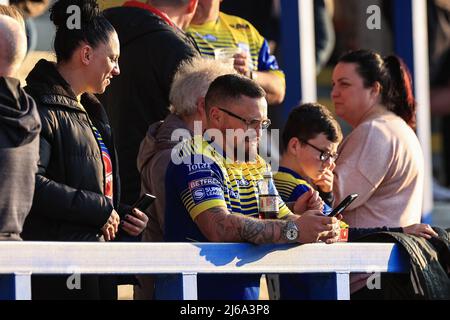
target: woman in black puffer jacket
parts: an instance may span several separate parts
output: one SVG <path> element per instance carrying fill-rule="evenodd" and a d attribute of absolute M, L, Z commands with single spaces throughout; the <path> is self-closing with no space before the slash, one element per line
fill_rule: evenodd
<path fill-rule="evenodd" d="M 132 212 L 130 207 L 119 205 L 119 183 L 116 154 L 111 131 L 106 114 L 102 106 L 92 94 L 104 92 L 112 77 L 119 74 L 118 62 L 120 46 L 116 31 L 99 12 L 95 0 L 60 0 L 53 6 L 51 17 L 57 28 L 55 40 L 56 64 L 43 60 L 39 61 L 27 77 L 27 86 L 25 90 L 35 99 L 42 122 L 42 130 L 40 136 L 40 158 L 32 209 L 25 222 L 22 237 L 26 240 L 57 241 L 108 241 L 114 239 L 124 232 L 132 236 L 139 236 L 149 219 L 143 213 L 136 209 Z M 68 299 L 75 298 L 92 299 L 101 298 L 101 287 L 98 276 L 82 276 L 81 290 L 68 290 L 66 284 L 67 276 L 34 276 L 32 286 L 32 298 Z M 77 26 L 67 9 L 69 5 L 77 5 L 81 10 L 81 24 Z"/>

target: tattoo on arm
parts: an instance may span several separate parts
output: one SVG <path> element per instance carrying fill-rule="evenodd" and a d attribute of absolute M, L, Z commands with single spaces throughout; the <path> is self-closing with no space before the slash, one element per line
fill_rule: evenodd
<path fill-rule="evenodd" d="M 282 230 L 287 220 L 260 220 L 253 218 L 240 215 L 236 215 L 230 214 L 226 207 L 215 207 L 205 211 L 198 215 L 195 221 L 202 232 L 208 240 L 215 242 L 249 242 L 257 244 L 270 243 L 283 243 L 288 242 L 282 238 Z"/>

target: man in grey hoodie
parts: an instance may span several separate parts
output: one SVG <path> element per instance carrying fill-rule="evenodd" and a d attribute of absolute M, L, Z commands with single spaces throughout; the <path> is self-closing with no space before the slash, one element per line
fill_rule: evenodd
<path fill-rule="evenodd" d="M 41 124 L 34 100 L 21 89 L 19 80 L 12 78 L 20 67 L 25 56 L 27 43 L 23 26 L 17 21 L 7 15 L 0 15 L 0 144 L 0 240 L 20 240 L 23 223 L 31 207 L 35 185 L 35 175 L 39 158 L 39 135 Z"/>
<path fill-rule="evenodd" d="M 148 209 L 149 221 L 142 237 L 142 241 L 149 242 L 163 242 L 165 199 L 165 176 L 167 167 L 171 159 L 172 148 L 181 141 L 172 139 L 172 135 L 177 128 L 185 132 L 177 131 L 174 136 L 183 136 L 194 135 L 194 121 L 200 127 L 205 120 L 204 105 L 204 98 L 211 82 L 217 77 L 225 74 L 236 73 L 234 69 L 214 60 L 196 57 L 181 64 L 174 77 L 170 92 L 170 114 L 162 121 L 157 122 L 150 126 L 146 136 L 140 146 L 137 163 L 141 179 L 141 193 L 150 193 L 156 196 L 155 203 Z M 134 286 L 134 299 L 152 299 L 153 291 L 153 276 L 138 276 L 140 286 Z"/>

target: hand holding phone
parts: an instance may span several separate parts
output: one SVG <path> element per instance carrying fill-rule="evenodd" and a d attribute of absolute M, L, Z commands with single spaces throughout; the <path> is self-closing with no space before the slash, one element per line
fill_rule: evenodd
<path fill-rule="evenodd" d="M 328 217 L 333 217 L 340 214 L 342 212 L 358 197 L 358 195 L 357 193 L 353 193 L 348 196 L 328 215 Z"/>
<path fill-rule="evenodd" d="M 145 228 L 149 220 L 147 211 L 145 210 L 153 203 L 156 198 L 155 196 L 148 194 L 143 194 L 132 206 L 133 210 L 128 214 L 126 215 L 124 220 L 122 220 L 121 226 L 123 230 L 132 236 L 137 236 L 142 233 Z"/>
<path fill-rule="evenodd" d="M 138 199 L 132 207 L 137 209 L 143 212 L 153 203 L 156 198 L 156 197 L 150 194 L 145 193 Z"/>

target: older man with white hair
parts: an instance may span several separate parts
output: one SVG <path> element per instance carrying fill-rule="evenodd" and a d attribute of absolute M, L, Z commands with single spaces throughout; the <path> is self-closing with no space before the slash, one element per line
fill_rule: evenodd
<path fill-rule="evenodd" d="M 24 28 L 18 21 L 7 15 L 0 14 L 0 164 L 0 240 L 19 240 L 24 221 L 32 205 L 35 183 L 35 176 L 39 155 L 39 135 L 41 124 L 34 100 L 21 89 L 19 80 L 11 78 L 16 74 L 22 63 L 25 56 L 27 43 Z"/>
<path fill-rule="evenodd" d="M 184 129 L 186 135 L 193 134 L 195 120 L 200 124 L 204 122 L 204 98 L 211 82 L 219 76 L 236 72 L 233 68 L 211 59 L 197 57 L 182 63 L 175 75 L 170 92 L 170 114 L 165 119 L 150 126 L 146 136 L 141 144 L 138 156 L 138 167 L 141 179 L 141 193 L 150 193 L 156 196 L 154 204 L 149 211 L 149 221 L 143 235 L 142 241 L 157 242 L 163 241 L 165 198 L 165 175 L 167 167 L 171 159 L 172 148 L 180 141 L 171 141 L 172 133 L 178 129 Z M 151 299 L 153 292 L 153 281 L 151 276 L 139 276 L 140 287 L 135 286 L 135 299 Z"/>

